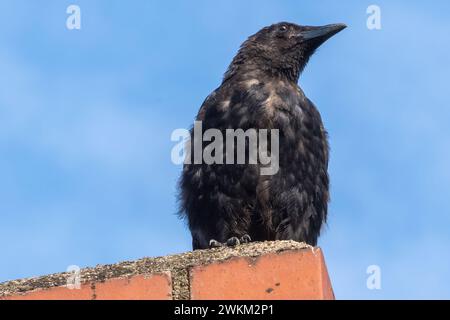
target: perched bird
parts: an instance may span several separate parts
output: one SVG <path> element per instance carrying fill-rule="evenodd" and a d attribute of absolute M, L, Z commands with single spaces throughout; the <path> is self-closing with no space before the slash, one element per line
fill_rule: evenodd
<path fill-rule="evenodd" d="M 218 129 L 225 134 L 226 129 L 279 129 L 278 171 L 272 175 L 261 175 L 262 163 L 227 164 L 185 163 L 179 184 L 180 215 L 186 219 L 191 232 L 193 249 L 199 249 L 222 245 L 234 245 L 244 242 L 270 240 L 294 240 L 316 245 L 321 228 L 327 218 L 327 206 L 329 199 L 329 182 L 328 169 L 329 149 L 327 137 L 319 112 L 297 84 L 300 75 L 315 50 L 325 41 L 346 27 L 343 23 L 316 27 L 281 22 L 264 28 L 248 38 L 241 46 L 225 74 L 221 85 L 208 96 L 199 110 L 196 120 L 202 122 L 202 133 L 211 128 Z M 200 143 L 203 151 L 207 145 L 193 136 L 195 130 L 191 129 L 191 151 L 195 143 Z"/>

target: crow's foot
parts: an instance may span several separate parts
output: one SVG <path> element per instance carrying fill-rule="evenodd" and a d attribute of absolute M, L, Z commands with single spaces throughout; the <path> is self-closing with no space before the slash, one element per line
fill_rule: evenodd
<path fill-rule="evenodd" d="M 252 241 L 250 235 L 246 234 L 239 238 L 237 237 L 232 237 L 228 239 L 225 243 L 220 242 L 214 239 L 211 239 L 209 243 L 209 247 L 212 248 L 225 247 L 223 246 L 233 247 L 242 244 L 248 243 Z"/>

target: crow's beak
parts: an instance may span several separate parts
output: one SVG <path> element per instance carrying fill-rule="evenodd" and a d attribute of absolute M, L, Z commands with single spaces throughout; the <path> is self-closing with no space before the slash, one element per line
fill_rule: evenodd
<path fill-rule="evenodd" d="M 303 42 L 309 42 L 315 48 L 319 47 L 323 43 L 331 37 L 347 27 L 344 23 L 337 24 L 332 24 L 323 26 L 315 27 L 304 27 L 306 28 L 297 35 L 301 38 Z"/>

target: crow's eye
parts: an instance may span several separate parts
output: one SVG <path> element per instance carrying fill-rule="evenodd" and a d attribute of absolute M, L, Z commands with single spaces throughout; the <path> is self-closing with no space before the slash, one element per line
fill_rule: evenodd
<path fill-rule="evenodd" d="M 280 31 L 283 32 L 287 31 L 288 29 L 289 28 L 285 25 L 281 25 L 283 26 L 280 26 Z"/>

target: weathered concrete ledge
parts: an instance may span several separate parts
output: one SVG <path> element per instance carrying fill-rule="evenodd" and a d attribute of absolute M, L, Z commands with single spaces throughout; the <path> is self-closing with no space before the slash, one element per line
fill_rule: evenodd
<path fill-rule="evenodd" d="M 67 273 L 60 273 L 44 276 L 11 281 L 0 284 L 0 299 L 175 299 L 302 299 L 333 299 L 334 296 L 320 249 L 293 241 L 276 241 L 272 242 L 257 242 L 230 248 L 226 247 L 195 251 L 161 257 L 143 259 L 81 269 L 80 273 L 81 289 L 67 289 L 67 279 L 73 274 Z"/>

